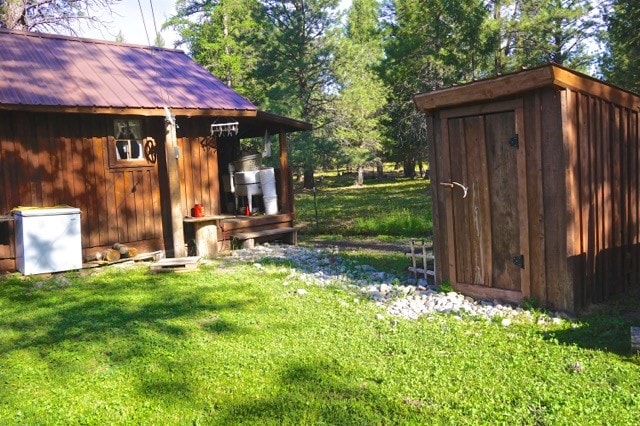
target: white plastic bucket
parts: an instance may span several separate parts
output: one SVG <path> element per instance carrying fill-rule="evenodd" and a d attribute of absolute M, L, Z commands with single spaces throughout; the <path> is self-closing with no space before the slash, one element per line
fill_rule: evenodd
<path fill-rule="evenodd" d="M 265 168 L 259 171 L 259 177 L 264 197 L 269 198 L 277 197 L 276 184 L 274 169 L 272 168 Z"/>
<path fill-rule="evenodd" d="M 269 215 L 278 213 L 277 197 L 263 197 L 263 199 L 265 210 L 265 214 Z"/>

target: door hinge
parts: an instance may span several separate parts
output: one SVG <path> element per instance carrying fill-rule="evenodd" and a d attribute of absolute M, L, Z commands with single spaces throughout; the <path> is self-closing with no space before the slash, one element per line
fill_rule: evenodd
<path fill-rule="evenodd" d="M 517 266 L 523 269 L 525 269 L 525 263 L 524 256 L 522 255 L 514 255 L 516 256 L 512 256 L 512 262 Z"/>
<path fill-rule="evenodd" d="M 518 134 L 516 134 L 510 138 L 508 142 L 509 146 L 518 149 L 519 147 L 519 138 Z"/>

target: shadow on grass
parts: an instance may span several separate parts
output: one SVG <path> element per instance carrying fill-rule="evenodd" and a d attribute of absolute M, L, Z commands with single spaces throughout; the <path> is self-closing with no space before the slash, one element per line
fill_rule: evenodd
<path fill-rule="evenodd" d="M 272 397 L 247 400 L 228 407 L 216 420 L 223 424 L 236 424 L 240 418 L 244 424 L 253 424 L 263 422 L 267 419 L 278 424 L 337 424 L 341 425 L 360 424 L 377 424 L 386 412 L 402 412 L 406 407 L 389 407 L 390 401 L 374 388 L 377 384 L 369 380 L 354 386 L 348 372 L 333 363 L 318 361 L 312 364 L 305 361 L 293 363 L 282 372 L 278 388 L 280 392 Z"/>
<path fill-rule="evenodd" d="M 577 327 L 558 331 L 550 331 L 545 333 L 545 338 L 555 339 L 560 343 L 578 346 L 582 348 L 599 350 L 613 353 L 624 356 L 630 355 L 630 326 L 640 326 L 640 290 L 631 290 L 625 294 L 614 296 L 605 303 L 590 306 L 581 314 Z M 629 359 L 636 364 L 640 362 L 639 357 Z"/>
<path fill-rule="evenodd" d="M 619 315 L 609 315 L 597 314 L 582 318 L 575 328 L 570 328 L 559 330 L 548 331 L 543 333 L 544 338 L 548 340 L 554 340 L 561 344 L 572 345 L 587 349 L 599 350 L 613 353 L 624 356 L 630 354 L 630 331 L 629 326 Z"/>
<path fill-rule="evenodd" d="M 17 283 L 18 287 L 4 292 L 5 298 L 12 301 L 14 309 L 24 309 L 27 313 L 16 318 L 6 316 L 0 322 L 0 328 L 14 331 L 18 337 L 0 343 L 0 353 L 41 346 L 46 347 L 67 342 L 78 342 L 99 341 L 115 337 L 137 342 L 142 341 L 141 335 L 149 332 L 176 339 L 187 338 L 187 325 L 178 325 L 172 320 L 184 318 L 198 318 L 205 314 L 214 316 L 224 311 L 239 311 L 251 304 L 251 299 L 233 299 L 215 303 L 212 294 L 215 290 L 210 287 L 165 285 L 152 277 L 136 277 L 134 285 L 129 282 L 104 285 L 94 282 L 88 290 L 77 286 L 69 291 L 57 289 L 53 291 L 40 289 L 34 292 L 22 283 Z M 212 321 L 201 328 L 211 333 L 240 333 L 243 331 L 232 324 Z M 114 356 L 122 358 L 123 353 Z"/>

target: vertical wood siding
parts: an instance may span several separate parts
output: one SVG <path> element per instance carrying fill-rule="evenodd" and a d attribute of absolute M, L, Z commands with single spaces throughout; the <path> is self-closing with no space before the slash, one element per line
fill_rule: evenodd
<path fill-rule="evenodd" d="M 111 169 L 109 165 L 108 142 L 113 139 L 113 116 L 72 115 L 0 111 L 0 213 L 7 213 L 16 206 L 48 206 L 67 204 L 81 209 L 82 244 L 86 255 L 117 242 L 132 244 L 147 249 L 162 249 L 162 227 L 157 165 L 122 169 Z M 13 227 L 7 224 L 0 226 L 0 261 L 14 258 Z M 154 126 L 162 126 L 162 121 L 147 119 L 145 123 L 148 132 Z M 155 134 L 156 143 L 163 144 L 162 136 Z"/>
<path fill-rule="evenodd" d="M 568 90 L 564 94 L 568 108 L 565 113 L 573 129 L 565 141 L 568 151 L 572 153 L 570 166 L 572 171 L 567 185 L 575 189 L 572 194 L 574 214 L 570 216 L 571 225 L 575 232 L 567 235 L 567 253 L 573 272 L 576 303 L 581 306 L 591 302 L 600 302 L 615 294 L 619 294 L 639 286 L 640 251 L 638 247 L 640 230 L 639 226 L 638 187 L 639 179 L 638 112 L 605 101 L 599 98 Z"/>
<path fill-rule="evenodd" d="M 220 188 L 218 172 L 218 159 L 217 140 L 206 136 L 210 131 L 208 127 L 211 123 L 211 120 L 193 118 L 179 122 L 178 144 L 180 152 L 179 163 L 180 168 L 183 208 L 184 215 L 191 215 L 190 210 L 196 202 L 204 205 L 205 215 L 220 214 Z"/>

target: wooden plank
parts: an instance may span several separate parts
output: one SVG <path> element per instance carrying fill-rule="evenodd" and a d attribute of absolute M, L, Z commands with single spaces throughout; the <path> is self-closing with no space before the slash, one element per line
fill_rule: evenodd
<path fill-rule="evenodd" d="M 468 199 L 463 197 L 463 193 L 460 187 L 455 186 L 449 189 L 453 207 L 453 217 L 455 253 L 455 263 L 457 279 L 456 282 L 472 284 L 473 280 L 469 239 L 470 232 L 468 219 L 471 215 L 467 210 L 467 205 Z M 451 159 L 450 166 L 451 182 L 456 182 L 466 186 L 468 181 L 466 168 L 467 158 L 465 147 L 466 143 L 464 131 L 464 118 L 448 119 L 449 133 L 449 147 Z"/>
<path fill-rule="evenodd" d="M 633 93 L 608 84 L 594 78 L 560 66 L 553 66 L 554 80 L 554 85 L 579 91 L 599 98 L 611 103 L 633 110 L 638 110 L 640 107 L 640 97 Z"/>
<path fill-rule="evenodd" d="M 602 101 L 599 99 L 592 99 L 593 106 L 592 110 L 593 114 L 592 119 L 594 129 L 592 163 L 594 179 L 593 178 L 594 210 L 594 288 L 592 294 L 592 302 L 597 302 L 602 300 L 603 276 L 601 255 L 604 246 L 603 229 L 604 218 L 603 213 L 603 194 L 604 188 L 603 177 L 602 144 L 603 134 Z"/>
<path fill-rule="evenodd" d="M 222 192 L 220 186 L 218 150 L 211 147 L 202 150 L 207 161 L 208 169 L 208 177 L 206 181 L 209 198 L 209 214 L 221 214 L 221 200 Z"/>
<path fill-rule="evenodd" d="M 638 113 L 634 111 L 632 114 L 631 137 L 630 155 L 632 163 L 632 167 L 631 198 L 630 205 L 632 209 L 632 233 L 633 237 L 632 241 L 633 247 L 633 270 L 632 281 L 636 287 L 640 287 L 640 191 L 640 126 L 640 118 Z"/>
<path fill-rule="evenodd" d="M 47 122 L 45 117 L 40 117 L 35 120 L 36 145 L 37 147 L 33 154 L 37 156 L 38 168 L 38 175 L 36 185 L 40 192 L 40 202 L 42 206 L 52 206 L 59 203 L 53 197 L 53 181 L 51 173 L 51 169 L 49 137 Z"/>
<path fill-rule="evenodd" d="M 464 118 L 464 132 L 466 136 L 466 153 L 468 174 L 465 181 L 469 188 L 468 201 L 469 207 L 468 211 L 469 217 L 469 241 L 472 272 L 469 283 L 474 284 L 489 285 L 491 278 L 490 272 L 492 263 L 491 252 L 491 213 L 489 187 L 484 121 L 482 116 Z"/>
<path fill-rule="evenodd" d="M 566 218 L 566 247 L 564 255 L 567 260 L 567 281 L 559 283 L 563 305 L 570 305 L 572 312 L 575 305 L 575 290 L 582 288 L 582 279 L 583 275 L 581 267 L 580 220 L 580 183 L 579 158 L 578 154 L 579 144 L 578 125 L 577 121 L 578 117 L 576 93 L 572 91 L 561 92 L 561 97 L 563 101 L 562 115 L 563 125 L 563 138 L 565 177 L 564 183 L 566 198 L 565 212 Z"/>
<path fill-rule="evenodd" d="M 429 161 L 430 181 L 429 183 L 431 198 L 433 232 L 434 261 L 437 266 L 435 277 L 435 282 L 438 286 L 442 281 L 442 265 L 444 265 L 444 253 L 446 253 L 446 231 L 444 228 L 444 222 L 441 218 L 440 214 L 442 203 L 442 199 L 439 186 L 442 163 L 438 160 L 442 142 L 440 127 L 441 120 L 438 113 L 435 117 L 426 119 L 432 119 L 432 126 L 427 126 L 430 130 L 432 143 L 428 145 L 429 153 Z"/>
<path fill-rule="evenodd" d="M 141 172 L 141 181 L 140 185 L 143 195 L 141 205 L 142 224 L 143 230 L 141 237 L 143 239 L 154 238 L 154 233 L 153 231 L 154 227 L 152 214 L 153 212 L 153 206 L 152 197 L 153 187 L 151 179 L 152 170 L 146 169 Z"/>
<path fill-rule="evenodd" d="M 513 112 L 490 114 L 485 117 L 487 152 L 492 216 L 491 220 L 492 234 L 492 287 L 513 291 L 521 292 L 521 273 L 519 268 L 511 262 L 512 257 L 521 254 L 520 241 L 520 212 L 514 207 L 519 206 L 518 199 L 519 195 L 518 174 L 518 149 L 509 145 L 509 139 L 515 135 L 515 113 Z"/>
<path fill-rule="evenodd" d="M 18 198 L 18 204 L 25 206 L 33 206 L 36 200 L 32 198 L 35 194 L 31 192 L 30 184 L 32 177 L 31 161 L 29 157 L 28 142 L 28 136 L 25 129 L 29 126 L 24 113 L 15 116 L 15 125 L 14 129 L 15 145 L 19 167 L 17 170 L 17 185 L 19 197 Z"/>
<path fill-rule="evenodd" d="M 521 292 L 495 288 L 485 286 L 471 285 L 460 283 L 455 283 L 452 285 L 455 290 L 472 297 L 482 300 L 493 300 L 497 299 L 503 302 L 508 302 L 516 304 L 520 303 L 523 296 Z"/>
<path fill-rule="evenodd" d="M 160 181 L 160 175 L 158 167 L 160 163 L 158 162 L 152 172 L 150 176 L 151 180 L 150 184 L 153 190 L 152 193 L 152 206 L 153 228 L 153 234 L 154 238 L 160 238 L 163 234 L 163 223 L 162 216 L 161 201 L 160 186 L 156 183 Z M 156 149 L 158 146 L 156 144 Z"/>
<path fill-rule="evenodd" d="M 610 295 L 616 294 L 620 292 L 622 285 L 622 267 L 623 257 L 620 252 L 622 244 L 622 212 L 623 208 L 621 187 L 622 183 L 621 172 L 621 154 L 620 149 L 621 145 L 622 121 L 621 109 L 618 107 L 614 107 L 613 112 L 613 125 L 611 129 L 611 143 L 610 147 L 611 151 L 612 169 L 612 208 L 611 212 L 612 218 L 612 233 L 613 238 L 612 242 L 613 256 L 611 256 L 613 275 L 610 280 L 612 287 Z"/>
<path fill-rule="evenodd" d="M 590 298 L 592 283 L 591 260 L 592 254 L 589 250 L 589 246 L 591 239 L 590 224 L 592 223 L 591 212 L 591 166 L 589 151 L 591 143 L 589 130 L 590 126 L 589 98 L 584 95 L 578 94 L 576 105 L 578 131 L 577 150 L 578 171 L 579 175 L 578 181 L 579 187 L 577 188 L 580 206 L 579 214 L 580 244 L 580 252 L 584 259 L 584 267 L 580 281 L 580 287 L 575 289 L 576 306 L 584 306 Z"/>
<path fill-rule="evenodd" d="M 177 258 L 173 258 L 161 259 L 157 261 L 150 266 L 150 271 L 153 273 L 180 272 L 189 272 L 197 270 L 200 258 L 201 257 L 181 257 Z"/>
<path fill-rule="evenodd" d="M 571 310 L 571 301 L 566 299 L 564 291 L 567 284 L 566 247 L 566 226 L 567 218 L 565 213 L 566 203 L 565 178 L 565 161 L 563 135 L 563 108 L 565 103 L 562 94 L 551 90 L 541 91 L 541 110 L 543 126 L 542 131 L 542 163 L 544 168 L 543 177 L 543 198 L 545 214 L 544 230 L 545 238 L 545 274 L 547 278 L 547 298 L 546 305 L 551 308 Z"/>
<path fill-rule="evenodd" d="M 268 215 L 256 217 L 238 217 L 222 221 L 220 225 L 224 231 L 232 231 L 253 226 L 268 225 L 279 223 L 291 223 L 293 220 L 293 215 L 289 214 L 280 214 L 278 215 Z"/>
<path fill-rule="evenodd" d="M 297 229 L 293 227 L 283 227 L 281 228 L 277 228 L 267 229 L 259 231 L 252 231 L 239 233 L 234 235 L 234 237 L 241 240 L 246 239 L 253 239 L 266 236 L 272 236 L 284 234 L 288 234 L 293 232 L 297 232 Z"/>
<path fill-rule="evenodd" d="M 102 138 L 102 156 L 103 166 L 105 170 L 105 183 L 106 219 L 107 235 L 105 244 L 109 245 L 119 241 L 119 220 L 118 216 L 119 212 L 117 197 L 122 195 L 117 190 L 116 186 L 119 179 L 120 174 L 109 168 L 109 152 L 112 148 L 114 143 L 112 137 L 108 136 Z M 111 133 L 106 131 L 109 122 L 106 119 L 101 127 L 103 136 Z"/>
<path fill-rule="evenodd" d="M 606 300 L 609 295 L 610 282 L 613 272 L 611 262 L 611 250 L 613 246 L 612 219 L 613 219 L 612 184 L 612 178 L 611 157 L 612 153 L 611 146 L 612 110 L 612 105 L 604 103 L 602 106 L 603 117 L 602 118 L 603 127 L 602 134 L 602 171 L 603 169 L 602 182 L 603 191 L 602 198 L 602 229 L 603 241 L 602 252 L 600 253 L 603 275 L 603 283 L 601 300 Z"/>
<path fill-rule="evenodd" d="M 16 171 L 18 164 L 18 158 L 15 151 L 15 143 L 13 133 L 13 119 L 14 113 L 6 112 L 0 112 L 0 161 L 2 166 L 0 169 L 2 180 L 0 187 L 0 193 L 2 196 L 0 199 L 0 212 L 8 212 L 17 205 L 17 180 Z M 11 259 L 15 258 L 14 244 L 14 232 L 12 224 L 5 222 L 0 225 L 0 259 Z M 0 269 L 16 268 L 13 261 L 0 261 Z"/>
<path fill-rule="evenodd" d="M 95 129 L 95 117 L 90 116 L 86 116 L 77 121 L 80 131 L 79 140 L 81 141 L 82 147 L 81 151 L 83 168 L 83 179 L 85 183 L 85 187 L 83 197 L 83 207 L 86 217 L 87 229 L 83 230 L 83 235 L 87 237 L 83 241 L 83 247 L 94 247 L 100 245 L 100 240 L 99 235 L 100 231 L 99 220 L 100 211 L 99 202 L 97 196 L 98 188 L 96 162 L 94 151 L 92 135 Z"/>
<path fill-rule="evenodd" d="M 132 175 L 134 179 L 134 200 L 135 204 L 134 211 L 135 216 L 134 219 L 136 226 L 137 234 L 137 240 L 142 240 L 146 238 L 145 217 L 144 199 L 147 195 L 145 191 L 144 180 L 145 169 L 138 169 L 133 172 Z"/>
<path fill-rule="evenodd" d="M 531 266 L 530 265 L 529 235 L 528 198 L 528 189 L 527 172 L 526 153 L 528 141 L 526 137 L 523 107 L 520 107 L 515 110 L 515 132 L 519 139 L 519 147 L 516 151 L 518 196 L 517 199 L 519 225 L 519 241 L 520 253 L 523 257 L 526 266 L 520 270 L 520 291 L 524 297 L 530 297 Z"/>
<path fill-rule="evenodd" d="M 451 192 L 443 188 L 439 189 L 441 199 L 438 201 L 442 207 L 440 214 L 444 216 L 444 228 L 446 235 L 444 238 L 444 246 L 447 250 L 442 253 L 442 265 L 436 267 L 443 272 L 442 279 L 447 280 L 452 284 L 458 282 L 458 278 L 456 270 L 456 251 L 454 231 L 453 202 Z M 437 158 L 441 161 L 440 174 L 440 180 L 434 184 L 452 182 L 451 168 L 450 145 L 450 140 L 448 119 L 442 118 L 440 121 L 441 138 L 440 143 L 441 147 L 440 154 Z"/>
<path fill-rule="evenodd" d="M 2 208 L 2 212 L 7 212 L 19 204 L 18 181 L 17 172 L 19 168 L 19 158 L 16 147 L 14 132 L 14 113 L 2 113 L 0 116 L 0 123 L 3 123 L 0 127 L 0 157 L 2 157 L 2 175 L 4 179 L 2 187 L 2 191 L 4 191 L 4 198 L 0 208 Z"/>
<path fill-rule="evenodd" d="M 629 229 L 629 197 L 630 193 L 629 188 L 629 153 L 628 149 L 629 145 L 629 111 L 626 109 L 621 109 L 621 121 L 620 125 L 621 129 L 620 152 L 621 161 L 620 162 L 620 185 L 619 189 L 620 193 L 620 225 L 621 243 L 619 247 L 621 272 L 620 279 L 620 286 L 617 294 L 623 293 L 628 290 L 628 283 L 629 245 L 630 230 Z"/>
<path fill-rule="evenodd" d="M 189 213 L 190 208 L 195 204 L 193 177 L 193 169 L 194 165 L 191 150 L 191 146 L 187 137 L 180 138 L 181 148 L 180 162 L 182 166 L 181 182 L 183 185 L 183 191 L 184 195 L 183 202 L 183 210 L 185 215 Z"/>
<path fill-rule="evenodd" d="M 165 112 L 162 107 L 154 108 L 130 108 L 108 107 L 82 106 L 58 106 L 11 104 L 0 104 L 0 110 L 42 112 L 81 114 L 101 114 L 130 115 L 150 117 L 165 117 Z M 180 115 L 190 117 L 204 117 L 208 118 L 215 117 L 256 117 L 259 111 L 253 110 L 213 109 L 187 108 L 180 110 Z M 279 116 L 270 116 L 270 114 L 260 111 L 262 116 L 269 116 L 269 121 L 278 121 L 297 130 L 310 130 L 308 123 L 297 120 Z"/>
<path fill-rule="evenodd" d="M 105 245 L 110 243 L 109 234 L 109 214 L 107 176 L 108 164 L 105 164 L 104 141 L 103 136 L 107 134 L 105 132 L 104 119 L 100 117 L 94 117 L 92 123 L 93 132 L 91 139 L 96 178 L 95 186 L 96 208 L 95 214 L 97 215 L 97 231 L 98 241 L 97 245 Z"/>
<path fill-rule="evenodd" d="M 455 105 L 459 105 L 493 100 L 537 89 L 550 88 L 566 88 L 593 95 L 612 103 L 637 111 L 640 107 L 640 97 L 634 94 L 572 70 L 554 64 L 492 78 L 422 94 L 414 95 L 414 102 L 418 108 L 428 113 L 438 108 L 444 108 Z"/>
<path fill-rule="evenodd" d="M 554 77 L 552 66 L 547 66 L 519 73 L 502 76 L 465 85 L 457 86 L 428 93 L 415 95 L 414 101 L 418 108 L 425 111 L 452 106 L 484 101 L 493 100 L 529 90 L 552 85 Z"/>
<path fill-rule="evenodd" d="M 541 138 L 542 122 L 540 92 L 535 92 L 524 98 L 524 132 L 527 142 L 525 146 L 527 170 L 527 193 L 529 236 L 529 249 L 530 289 L 530 295 L 536 298 L 541 304 L 547 300 L 544 251 L 545 237 L 544 228 L 543 181 L 542 149 L 544 149 Z"/>
<path fill-rule="evenodd" d="M 222 230 L 222 236 L 224 240 L 227 240 L 234 236 L 242 233 L 251 232 L 257 232 L 267 230 L 292 227 L 292 222 L 280 222 L 282 223 L 268 224 L 264 224 L 260 225 L 256 224 L 243 228 L 235 229 L 230 231 L 226 230 Z"/>

